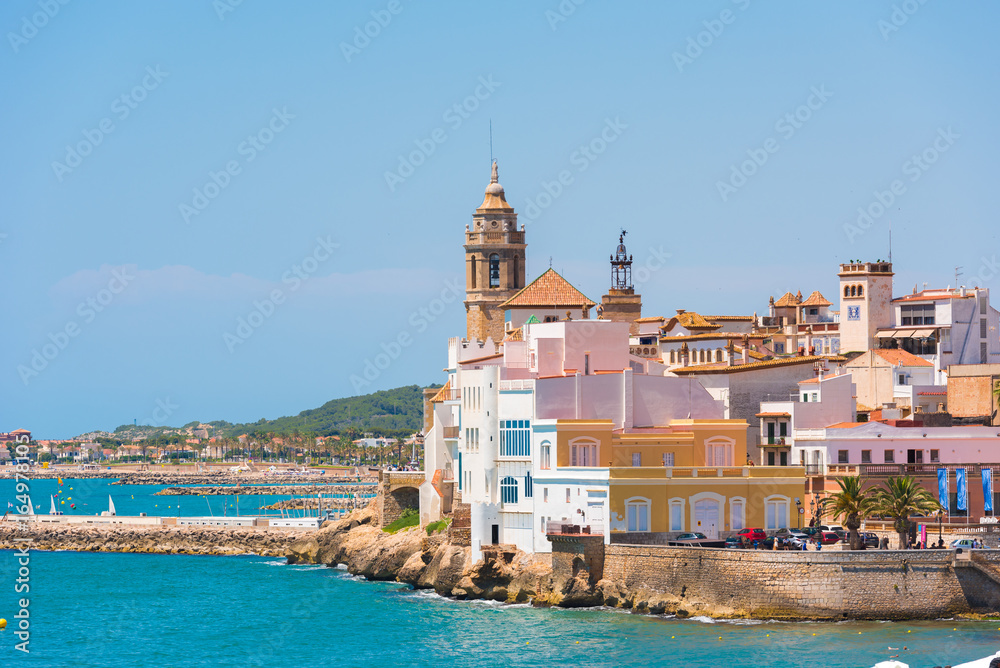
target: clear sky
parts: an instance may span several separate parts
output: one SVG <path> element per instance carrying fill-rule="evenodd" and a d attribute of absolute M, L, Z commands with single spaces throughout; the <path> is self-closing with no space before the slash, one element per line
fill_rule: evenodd
<path fill-rule="evenodd" d="M 3 144 L 0 154 L 0 304 L 6 319 L 0 352 L 0 432 L 25 426 L 39 438 L 65 437 L 131 422 L 178 425 L 194 420 L 249 421 L 296 413 L 337 397 L 442 380 L 447 336 L 464 335 L 462 234 L 490 179 L 490 121 L 501 183 L 527 230 L 529 279 L 551 265 L 596 302 L 610 285 L 609 257 L 624 226 L 647 316 L 682 308 L 712 314 L 766 313 L 768 296 L 819 290 L 835 302 L 838 262 L 887 258 L 890 220 L 897 293 L 955 284 L 955 266 L 963 267 L 959 283 L 998 287 L 995 162 L 1000 142 L 996 3 L 888 2 L 765 3 L 754 0 L 698 2 L 422 2 L 411 0 L 352 2 L 73 2 L 16 0 L 0 4 Z"/>

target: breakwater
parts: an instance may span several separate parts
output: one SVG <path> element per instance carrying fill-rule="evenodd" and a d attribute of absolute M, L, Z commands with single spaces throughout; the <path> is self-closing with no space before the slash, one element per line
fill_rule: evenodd
<path fill-rule="evenodd" d="M 360 495 L 374 495 L 376 488 L 371 485 L 334 485 L 264 485 L 187 487 L 169 487 L 156 492 L 154 496 L 180 496 L 251 495 L 315 494 Z"/>
<path fill-rule="evenodd" d="M 5 522 L 0 528 L 0 549 L 65 550 L 88 552 L 109 552 L 214 555 L 230 555 L 253 554 L 264 556 L 284 556 L 289 546 L 301 532 L 293 529 L 171 526 L 88 526 L 27 524 L 19 525 Z M 31 539 L 29 543 L 14 541 L 27 539 Z"/>
<path fill-rule="evenodd" d="M 417 528 L 390 535 L 379 529 L 374 508 L 370 507 L 299 538 L 289 545 L 288 563 L 345 564 L 349 572 L 374 580 L 394 580 L 459 599 L 482 599 L 571 607 L 610 606 L 642 613 L 708 617 L 803 620 L 878 619 L 933 619 L 971 613 L 987 614 L 1000 612 L 1000 555 L 987 552 L 960 555 L 952 551 L 774 552 L 701 548 L 603 544 L 602 536 L 576 535 L 552 536 L 552 554 L 526 554 L 508 546 L 482 546 L 483 558 L 473 563 L 470 547 L 454 543 L 447 532 L 430 535 Z"/>

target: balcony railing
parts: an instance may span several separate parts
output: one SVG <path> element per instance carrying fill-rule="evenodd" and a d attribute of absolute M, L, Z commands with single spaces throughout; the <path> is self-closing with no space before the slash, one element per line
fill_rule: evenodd
<path fill-rule="evenodd" d="M 459 438 L 460 434 L 460 426 L 446 426 L 442 428 L 443 436 L 446 439 L 455 439 Z"/>
<path fill-rule="evenodd" d="M 440 395 L 443 401 L 456 401 L 461 399 L 462 393 L 461 387 L 457 389 L 449 389 Z"/>

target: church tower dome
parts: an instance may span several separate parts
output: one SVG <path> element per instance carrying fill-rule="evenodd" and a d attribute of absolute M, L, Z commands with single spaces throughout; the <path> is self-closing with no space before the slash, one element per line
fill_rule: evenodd
<path fill-rule="evenodd" d="M 505 333 L 504 311 L 498 307 L 525 286 L 525 252 L 526 246 L 523 226 L 518 230 L 517 215 L 512 206 L 506 201 L 504 187 L 499 183 L 497 162 L 493 161 L 490 181 L 485 190 L 483 201 L 473 214 L 472 224 L 467 227 L 464 247 L 466 259 L 466 287 L 467 339 L 485 341 L 488 336 L 495 342 L 501 341 Z"/>

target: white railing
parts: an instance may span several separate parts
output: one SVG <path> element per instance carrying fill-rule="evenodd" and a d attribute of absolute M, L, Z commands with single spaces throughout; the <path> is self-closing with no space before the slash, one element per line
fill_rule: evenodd
<path fill-rule="evenodd" d="M 500 391 L 534 390 L 535 382 L 533 379 L 516 379 L 512 380 L 500 380 Z"/>

